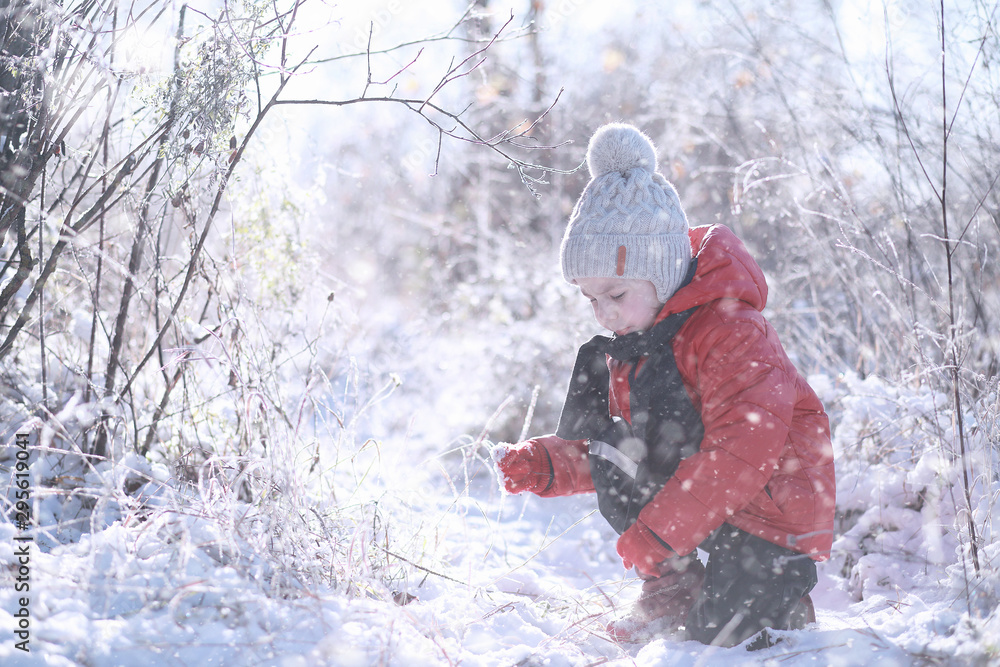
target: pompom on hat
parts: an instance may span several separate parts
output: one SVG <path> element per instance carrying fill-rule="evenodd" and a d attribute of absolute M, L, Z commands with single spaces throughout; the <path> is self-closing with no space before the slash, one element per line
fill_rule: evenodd
<path fill-rule="evenodd" d="M 625 124 L 608 124 L 598 129 L 589 142 L 587 160 L 591 178 L 576 205 L 567 226 L 560 251 L 563 277 L 572 284 L 577 278 L 608 277 L 648 280 L 655 286 L 658 300 L 664 304 L 681 285 L 687 274 L 691 258 L 687 219 L 675 189 L 657 170 L 656 151 L 650 139 L 635 127 Z"/>

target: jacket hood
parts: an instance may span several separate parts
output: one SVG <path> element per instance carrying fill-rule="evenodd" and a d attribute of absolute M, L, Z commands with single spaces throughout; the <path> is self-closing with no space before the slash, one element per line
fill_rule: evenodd
<path fill-rule="evenodd" d="M 693 279 L 677 291 L 667 302 L 657 317 L 658 322 L 673 314 L 724 298 L 739 299 L 761 312 L 766 305 L 767 287 L 763 272 L 744 245 L 730 229 L 722 224 L 690 228 L 689 235 L 692 247 L 692 257 L 698 262 Z"/>

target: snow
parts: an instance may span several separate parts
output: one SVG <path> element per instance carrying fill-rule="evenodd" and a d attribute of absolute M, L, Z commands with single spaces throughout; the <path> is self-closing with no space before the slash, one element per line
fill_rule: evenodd
<path fill-rule="evenodd" d="M 133 454 L 116 465 L 100 463 L 79 481 L 80 498 L 104 488 L 105 499 L 87 513 L 75 496 L 38 497 L 39 526 L 31 530 L 31 655 L 14 649 L 14 525 L 0 523 L 0 559 L 6 581 L 0 592 L 0 660 L 6 665 L 260 664 L 265 665 L 535 665 L 638 664 L 642 665 L 849 664 L 907 665 L 922 660 L 943 664 L 988 663 L 996 659 L 996 610 L 978 604 L 996 597 L 987 580 L 978 591 L 966 596 L 950 492 L 923 495 L 923 506 L 914 505 L 915 489 L 942 488 L 931 483 L 952 472 L 941 455 L 927 454 L 907 473 L 892 474 L 913 422 L 934 397 L 876 380 L 813 378 L 835 411 L 835 439 L 844 480 L 839 512 L 853 515 L 852 524 L 839 531 L 832 559 L 820 565 L 820 583 L 813 592 L 818 623 L 803 630 L 777 633 L 784 641 L 757 654 L 661 637 L 645 645 L 616 645 L 602 629 L 609 618 L 625 612 L 638 593 L 637 580 L 624 572 L 614 550 L 614 534 L 597 512 L 591 496 L 550 499 L 504 494 L 496 481 L 489 443 L 471 443 L 458 457 L 433 458 L 403 472 L 386 464 L 372 475 L 372 488 L 354 493 L 350 507 L 326 506 L 325 534 L 347 558 L 319 558 L 313 565 L 333 574 L 310 582 L 280 561 L 303 547 L 288 515 L 284 531 L 269 532 L 261 507 L 238 502 L 225 488 L 198 494 Z M 863 466 L 844 447 L 866 429 L 897 445 L 881 461 Z M 35 479 L 55 471 L 49 452 L 32 463 Z M 258 537 L 287 535 L 288 544 L 265 547 Z M 121 491 L 128 478 L 146 480 L 132 495 Z M 990 562 L 999 555 L 995 543 L 983 557 Z M 404 443 L 385 443 L 385 458 Z"/>

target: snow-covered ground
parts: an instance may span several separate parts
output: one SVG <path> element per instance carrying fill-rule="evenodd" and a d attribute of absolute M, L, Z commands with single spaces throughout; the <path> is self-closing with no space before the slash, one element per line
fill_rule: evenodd
<path fill-rule="evenodd" d="M 983 577 L 976 581 L 958 557 L 953 500 L 960 497 L 955 468 L 933 451 L 901 464 L 925 447 L 933 395 L 902 390 L 873 379 L 814 377 L 814 382 L 835 416 L 842 528 L 832 558 L 820 566 L 820 583 L 813 593 L 819 620 L 804 630 L 782 633 L 783 643 L 755 654 L 662 637 L 645 645 L 616 645 L 602 629 L 609 618 L 624 611 L 639 593 L 635 578 L 624 572 L 614 550 L 614 536 L 588 495 L 550 500 L 502 494 L 486 461 L 487 443 L 468 443 L 442 455 L 425 443 L 385 442 L 371 461 L 354 460 L 354 470 L 338 478 L 338 488 L 322 495 L 303 490 L 251 504 L 240 502 L 233 491 L 210 484 L 180 485 L 164 468 L 131 455 L 87 469 L 67 463 L 74 457 L 37 447 L 31 466 L 36 527 L 21 533 L 10 523 L 0 523 L 0 661 L 5 665 L 597 665 L 729 665 L 739 664 L 822 665 L 999 664 L 1000 615 L 996 611 L 998 545 L 984 534 Z M 17 574 L 17 536 L 30 535 L 30 654 L 16 649 Z M 10 446 L 2 462 L 5 476 L 15 460 Z M 994 510 L 987 494 L 980 510 Z"/>

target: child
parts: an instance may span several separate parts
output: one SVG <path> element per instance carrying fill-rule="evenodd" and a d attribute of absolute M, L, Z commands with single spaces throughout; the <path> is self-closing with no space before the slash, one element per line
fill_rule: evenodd
<path fill-rule="evenodd" d="M 796 629 L 815 619 L 808 593 L 817 582 L 815 561 L 827 559 L 832 542 L 835 478 L 828 420 L 820 401 L 786 356 L 774 330 L 761 314 L 768 293 L 763 273 L 734 234 L 722 225 L 690 228 L 674 187 L 658 173 L 655 149 L 649 139 L 632 125 L 612 124 L 600 128 L 591 139 L 587 158 L 591 177 L 569 221 L 561 247 L 562 274 L 591 301 L 598 324 L 614 333 L 612 337 L 597 336 L 580 348 L 556 433 L 494 451 L 503 484 L 510 493 L 528 491 L 547 497 L 596 491 L 599 509 L 619 534 L 616 548 L 627 570 L 634 565 L 644 582 L 638 603 L 627 618 L 612 622 L 607 629 L 619 641 L 634 641 L 684 626 L 688 637 L 707 644 L 734 646 L 757 634 L 749 649 L 771 645 L 765 628 Z M 705 565 L 697 558 L 696 547 L 708 553 Z"/>

